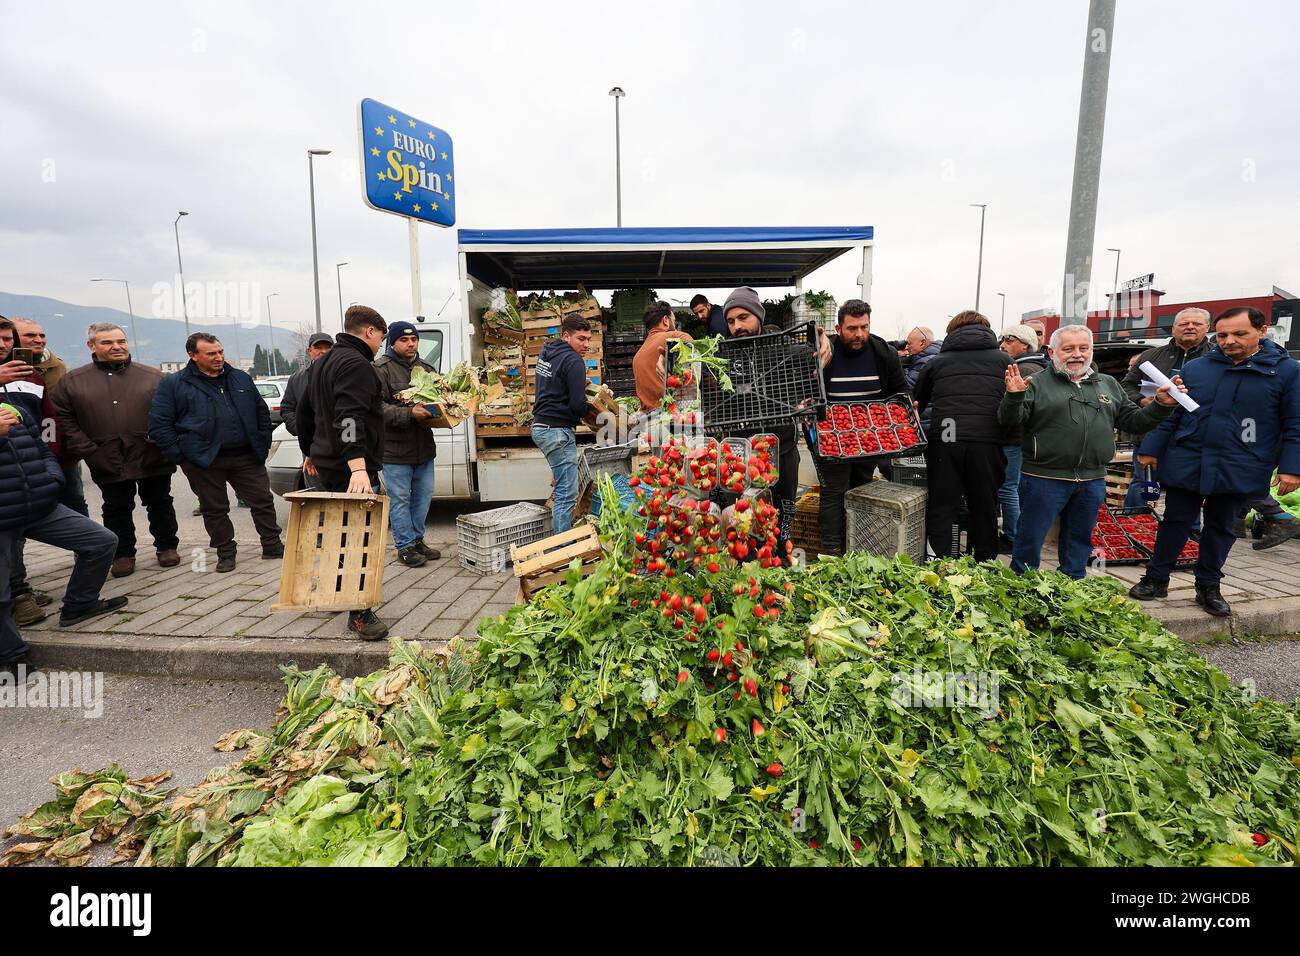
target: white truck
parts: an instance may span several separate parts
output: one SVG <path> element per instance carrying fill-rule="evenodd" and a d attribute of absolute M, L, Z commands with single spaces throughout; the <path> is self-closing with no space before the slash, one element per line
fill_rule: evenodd
<path fill-rule="evenodd" d="M 500 230 L 458 230 L 458 269 L 461 307 L 459 321 L 415 320 L 422 338 L 421 356 L 444 372 L 463 359 L 482 365 L 484 344 L 481 316 L 488 309 L 492 289 L 505 286 L 523 294 L 535 291 L 573 291 L 580 285 L 592 293 L 620 289 L 681 290 L 685 299 L 702 290 L 727 290 L 744 285 L 762 289 L 790 289 L 801 295 L 808 275 L 848 252 L 861 255 L 860 297 L 870 302 L 873 244 L 872 227 L 702 227 L 698 228 L 595 228 Z M 551 476 L 543 454 L 525 437 L 503 445 L 479 443 L 471 420 L 453 429 L 438 431 L 434 494 L 440 498 L 471 498 L 486 502 L 543 501 L 549 494 Z M 301 456 L 295 440 L 280 426 L 268 465 L 274 490 L 280 493 L 302 487 Z"/>

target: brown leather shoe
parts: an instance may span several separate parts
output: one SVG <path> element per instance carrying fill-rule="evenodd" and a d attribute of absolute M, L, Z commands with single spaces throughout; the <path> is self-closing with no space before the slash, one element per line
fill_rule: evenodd
<path fill-rule="evenodd" d="M 114 560 L 109 571 L 113 577 L 118 578 L 128 576 L 134 572 L 137 560 L 133 557 L 122 557 Z"/>
<path fill-rule="evenodd" d="M 157 551 L 157 559 L 159 567 L 174 567 L 179 565 L 180 561 L 180 557 L 176 549 Z"/>

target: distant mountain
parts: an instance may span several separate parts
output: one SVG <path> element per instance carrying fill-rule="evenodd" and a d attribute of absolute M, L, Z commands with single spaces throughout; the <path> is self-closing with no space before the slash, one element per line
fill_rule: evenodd
<path fill-rule="evenodd" d="M 86 344 L 86 327 L 95 322 L 111 322 L 121 325 L 131 339 L 133 357 L 142 362 L 156 367 L 164 362 L 185 362 L 186 358 L 184 346 L 185 328 L 183 320 L 144 317 L 136 313 L 133 334 L 131 315 L 125 311 L 99 306 L 77 305 L 46 297 L 0 292 L 0 315 L 27 317 L 39 322 L 47 333 L 49 348 L 72 367 L 90 360 Z M 191 321 L 191 331 L 207 331 L 217 335 L 222 341 L 229 359 L 251 359 L 257 344 L 269 349 L 271 334 L 264 322 L 254 330 L 229 321 Z M 277 325 L 274 332 L 275 345 L 287 358 L 295 347 L 294 330 Z M 148 303 L 147 288 L 142 288 L 136 302 L 137 308 Z"/>

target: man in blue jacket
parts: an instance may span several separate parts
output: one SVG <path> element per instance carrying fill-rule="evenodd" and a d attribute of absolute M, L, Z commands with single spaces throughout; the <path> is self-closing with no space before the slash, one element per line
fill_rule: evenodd
<path fill-rule="evenodd" d="M 589 321 L 571 314 L 561 323 L 561 336 L 544 345 L 536 369 L 536 390 L 534 406 L 534 420 L 531 431 L 533 441 L 546 457 L 554 478 L 552 533 L 570 530 L 577 499 L 577 468 L 576 427 L 591 411 L 586 392 L 586 367 L 583 357 L 589 349 L 592 335 Z"/>
<path fill-rule="evenodd" d="M 100 591 L 108 575 L 117 545 L 117 535 L 58 502 L 65 481 L 62 469 L 42 439 L 42 421 L 7 403 L 0 405 L 0 669 L 16 674 L 18 665 L 26 663 L 27 647 L 15 625 L 9 581 L 11 556 L 17 535 L 75 552 L 76 560 L 65 591 L 60 624 L 66 627 L 117 610 L 127 604 L 127 598 L 100 599 Z"/>
<path fill-rule="evenodd" d="M 218 559 L 216 570 L 223 573 L 235 570 L 237 547 L 230 517 L 227 483 L 248 506 L 261 541 L 263 559 L 282 558 L 284 551 L 265 464 L 270 449 L 272 428 L 269 412 L 250 375 L 225 363 L 223 347 L 215 335 L 198 331 L 187 338 L 186 347 L 190 360 L 185 368 L 164 378 L 157 388 L 149 416 L 149 436 L 167 460 L 181 467 L 199 501 L 204 524 Z"/>
<path fill-rule="evenodd" d="M 1190 413 L 1180 407 L 1143 441 L 1138 451 L 1140 465 L 1154 467 L 1167 499 L 1153 554 L 1143 578 L 1128 592 L 1137 600 L 1167 597 L 1169 576 L 1190 534 L 1194 519 L 1204 509 L 1195 579 L 1197 603 L 1213 616 L 1228 617 L 1232 610 L 1220 592 L 1221 571 L 1235 540 L 1234 521 L 1245 500 L 1266 495 L 1275 469 L 1279 472 L 1273 483 L 1284 496 L 1300 487 L 1300 365 L 1280 346 L 1265 337 L 1266 317 L 1257 309 L 1235 306 L 1218 315 L 1213 326 L 1217 348 L 1185 365 L 1180 375 L 1200 409 Z"/>

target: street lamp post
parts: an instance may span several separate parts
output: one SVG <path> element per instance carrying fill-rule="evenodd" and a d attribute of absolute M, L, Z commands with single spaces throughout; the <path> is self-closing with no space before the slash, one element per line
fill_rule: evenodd
<path fill-rule="evenodd" d="M 309 184 L 311 215 L 313 268 L 313 289 L 315 301 L 316 333 L 322 331 L 318 265 L 317 240 L 314 188 L 314 172 L 313 157 L 320 155 L 329 155 L 332 150 L 320 149 L 308 149 L 309 167 Z"/>
<path fill-rule="evenodd" d="M 1006 294 L 1000 292 L 996 294 L 1001 298 L 1001 306 L 1000 329 L 1005 329 L 1005 312 Z"/>
<path fill-rule="evenodd" d="M 174 224 L 178 262 L 178 269 L 180 280 L 183 310 L 187 340 L 190 333 L 187 299 L 179 238 L 178 224 L 180 218 L 188 215 L 188 211 L 179 211 Z"/>
<path fill-rule="evenodd" d="M 615 106 L 616 159 L 616 223 L 618 227 L 622 227 L 621 206 L 621 150 L 620 127 L 619 100 L 626 95 L 624 90 L 620 87 L 615 86 L 609 91 L 609 95 L 614 98 Z"/>
<path fill-rule="evenodd" d="M 110 281 L 111 282 L 120 282 L 125 286 L 128 303 L 128 310 L 130 315 L 131 333 L 132 341 L 135 346 L 140 349 L 139 354 L 140 361 L 143 362 L 143 353 L 142 346 L 137 336 L 134 321 L 134 314 L 131 300 L 128 280 L 121 279 L 99 278 L 91 278 L 92 282 Z"/>
<path fill-rule="evenodd" d="M 975 303 L 975 310 L 978 311 L 980 302 L 980 292 L 982 277 L 982 255 L 984 236 L 984 232 L 986 204 L 973 204 L 972 202 L 971 207 L 977 207 L 981 209 L 981 217 L 979 247 L 979 254 L 977 270 L 977 285 Z"/>
<path fill-rule="evenodd" d="M 1118 311 L 1118 278 L 1121 249 L 1117 248 L 1108 248 L 1108 251 L 1116 253 L 1114 280 L 1111 301 L 1111 315 L 1113 319 L 1116 316 Z"/>
<path fill-rule="evenodd" d="M 272 293 L 267 295 L 266 300 L 267 306 L 268 328 L 270 339 L 270 350 L 268 356 L 268 365 L 272 378 L 276 375 L 274 340 L 273 326 L 271 319 L 270 298 L 279 295 L 279 293 Z"/>
<path fill-rule="evenodd" d="M 349 264 L 348 262 L 336 263 L 336 277 L 338 289 L 340 322 L 340 331 L 343 331 L 344 311 L 341 287 L 341 268 Z"/>

